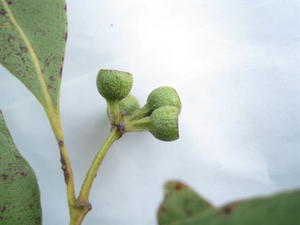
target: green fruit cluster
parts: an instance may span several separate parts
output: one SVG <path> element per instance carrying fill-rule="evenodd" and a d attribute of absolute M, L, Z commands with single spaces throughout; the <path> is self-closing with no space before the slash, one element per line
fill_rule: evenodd
<path fill-rule="evenodd" d="M 100 94 L 106 99 L 108 106 L 108 113 L 112 126 L 118 127 L 122 127 L 121 133 L 129 132 L 150 131 L 157 139 L 165 141 L 172 141 L 179 138 L 178 123 L 178 119 L 181 109 L 181 101 L 175 89 L 171 87 L 165 86 L 154 89 L 148 96 L 146 104 L 141 108 L 138 101 L 134 96 L 129 94 L 131 90 L 133 81 L 132 76 L 130 73 L 115 70 L 100 70 L 97 79 L 97 87 Z"/>

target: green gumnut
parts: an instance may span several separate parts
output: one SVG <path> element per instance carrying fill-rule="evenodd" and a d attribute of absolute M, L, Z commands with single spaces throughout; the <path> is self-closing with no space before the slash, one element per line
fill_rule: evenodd
<path fill-rule="evenodd" d="M 149 95 L 147 99 L 147 103 L 141 108 L 135 111 L 129 118 L 129 120 L 133 120 L 140 119 L 146 116 L 150 116 L 153 111 L 158 108 L 165 106 L 172 106 L 177 108 L 180 114 L 181 108 L 181 102 L 179 97 L 175 89 L 171 87 L 166 86 L 162 86 L 153 90 Z"/>
<path fill-rule="evenodd" d="M 151 115 L 151 121 L 149 131 L 158 139 L 165 141 L 171 141 L 175 140 L 179 138 L 178 123 L 178 118 L 180 111 L 177 107 L 171 106 L 163 106 L 153 111 Z"/>
<path fill-rule="evenodd" d="M 132 75 L 130 73 L 114 70 L 100 70 L 98 74 L 97 81 L 97 87 L 100 94 L 106 99 L 110 101 L 116 100 L 120 100 L 126 97 L 129 93 L 132 87 L 133 79 L 132 80 Z"/>
<path fill-rule="evenodd" d="M 128 96 L 121 100 L 120 105 L 120 112 L 126 114 L 124 115 L 130 114 L 136 110 L 140 108 L 140 106 L 138 100 L 132 95 L 128 95 Z"/>
<path fill-rule="evenodd" d="M 119 110 L 121 114 L 126 115 L 130 114 L 139 108 L 140 108 L 140 106 L 138 101 L 133 95 L 129 95 L 123 99 L 119 102 L 116 103 L 119 104 Z M 107 114 L 110 118 L 110 113 L 111 109 L 109 104 L 107 110 Z"/>
<path fill-rule="evenodd" d="M 147 105 L 153 110 L 163 106 L 172 106 L 177 107 L 180 113 L 181 107 L 181 103 L 180 98 L 175 89 L 171 87 L 166 86 L 162 86 L 153 90 L 149 95 L 147 101 Z"/>

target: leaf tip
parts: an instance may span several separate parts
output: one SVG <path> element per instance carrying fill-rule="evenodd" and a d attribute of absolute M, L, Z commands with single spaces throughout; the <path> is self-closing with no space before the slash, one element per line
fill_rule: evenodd
<path fill-rule="evenodd" d="M 179 191 L 185 189 L 187 186 L 183 183 L 180 181 L 172 180 L 174 181 L 167 181 L 169 182 L 165 183 L 164 188 L 166 193 L 174 191 Z"/>

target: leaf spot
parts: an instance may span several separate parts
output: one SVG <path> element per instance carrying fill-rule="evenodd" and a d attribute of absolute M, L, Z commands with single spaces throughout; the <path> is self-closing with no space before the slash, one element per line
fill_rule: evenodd
<path fill-rule="evenodd" d="M 176 191 L 182 190 L 185 186 L 185 185 L 180 182 L 177 182 L 174 187 Z"/>
<path fill-rule="evenodd" d="M 24 177 L 28 175 L 24 172 L 20 172 L 20 175 Z"/>
<path fill-rule="evenodd" d="M 60 68 L 60 70 L 59 77 L 62 78 L 63 67 L 63 63 Z"/>
<path fill-rule="evenodd" d="M 38 225 L 41 221 L 41 217 L 40 216 L 35 218 L 35 221 Z"/>
<path fill-rule="evenodd" d="M 0 15 L 4 16 L 5 14 L 6 16 L 6 11 L 3 9 L 0 10 Z"/>
<path fill-rule="evenodd" d="M 6 206 L 3 206 L 0 210 L 1 214 L 2 212 L 3 214 L 6 209 Z"/>
<path fill-rule="evenodd" d="M 22 45 L 20 47 L 21 52 L 24 53 L 28 51 L 27 47 Z"/>
<path fill-rule="evenodd" d="M 223 207 L 223 212 L 226 214 L 230 214 L 232 212 L 233 208 L 231 207 L 225 207 L 224 209 Z"/>
<path fill-rule="evenodd" d="M 15 41 L 15 37 L 13 35 L 9 34 L 7 40 L 9 42 L 13 41 L 14 39 Z"/>
<path fill-rule="evenodd" d="M 167 209 L 163 206 L 162 205 L 159 209 L 159 212 L 164 213 L 166 210 Z"/>
<path fill-rule="evenodd" d="M 9 175 L 7 174 L 2 174 L 1 177 L 5 180 L 7 180 L 9 177 Z"/>

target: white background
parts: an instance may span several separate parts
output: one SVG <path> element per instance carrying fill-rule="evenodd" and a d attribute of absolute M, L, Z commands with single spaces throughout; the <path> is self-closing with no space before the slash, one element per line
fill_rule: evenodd
<path fill-rule="evenodd" d="M 162 184 L 169 179 L 183 180 L 217 206 L 232 200 L 281 191 L 300 187 L 300 65 L 300 2 L 296 0 L 253 0 L 249 1 L 195 0 L 133 0 L 73 1 L 69 0 L 68 5 L 69 29 L 61 96 L 61 109 L 66 141 L 74 167 L 77 190 L 94 155 L 109 131 L 105 102 L 98 94 L 95 85 L 96 74 L 100 68 L 120 69 L 134 74 L 134 86 L 132 92 L 143 105 L 150 90 L 162 85 L 171 85 L 177 89 L 182 99 L 183 109 L 180 118 L 180 140 L 169 143 L 158 141 L 149 133 L 128 134 L 114 144 L 103 164 L 96 180 L 91 198 L 93 209 L 88 215 L 84 225 L 155 225 L 158 205 L 162 198 Z M 39 180 L 42 197 L 44 225 L 68 224 L 68 211 L 66 206 L 65 187 L 60 167 L 58 150 L 44 113 L 37 102 L 18 80 L 1 67 L 0 72 L 0 107 L 3 111 L 16 144 L 35 170 Z"/>

